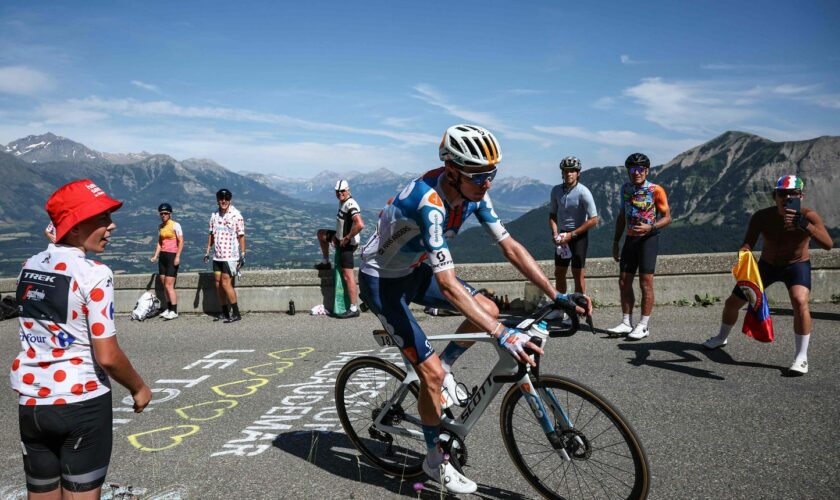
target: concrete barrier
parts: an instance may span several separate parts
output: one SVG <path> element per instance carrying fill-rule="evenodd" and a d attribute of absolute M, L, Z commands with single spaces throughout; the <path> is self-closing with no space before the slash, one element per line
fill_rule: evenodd
<path fill-rule="evenodd" d="M 251 271 L 246 270 L 237 287 L 238 300 L 242 311 L 288 311 L 289 301 L 293 300 L 298 311 L 304 313 L 317 304 L 333 304 L 333 272 L 302 269 Z M 695 295 L 726 298 L 734 285 L 731 269 L 737 259 L 734 253 L 663 255 L 658 258 L 654 285 L 656 303 L 693 302 Z M 492 289 L 498 296 L 508 296 L 513 308 L 531 309 L 544 294 L 526 280 L 508 263 L 457 265 L 458 276 L 478 288 Z M 212 273 L 182 273 L 178 277 L 179 312 L 213 312 L 219 310 Z M 840 248 L 829 251 L 811 250 L 812 276 L 812 302 L 826 302 L 840 294 Z M 619 304 L 618 265 L 610 258 L 587 259 L 586 279 L 588 292 L 596 302 L 606 305 Z M 163 291 L 156 274 L 115 275 L 115 311 L 129 312 L 142 292 L 153 287 L 163 297 Z M 789 303 L 785 287 L 778 284 L 768 288 L 768 299 L 772 305 Z M 14 294 L 16 280 L 11 278 L 0 279 L 0 293 Z M 541 270 L 553 281 L 554 261 L 540 261 Z M 573 284 L 569 279 L 569 289 L 573 291 Z M 637 290 L 637 303 L 642 295 Z"/>

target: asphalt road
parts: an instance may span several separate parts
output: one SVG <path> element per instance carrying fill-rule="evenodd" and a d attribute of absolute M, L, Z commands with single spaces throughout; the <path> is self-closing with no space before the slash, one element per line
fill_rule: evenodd
<path fill-rule="evenodd" d="M 369 334 L 379 323 L 370 313 L 352 321 L 302 315 L 250 314 L 239 324 L 223 325 L 205 316 L 185 316 L 170 322 L 154 319 L 140 323 L 118 316 L 119 341 L 157 397 L 146 413 L 136 415 L 121 401 L 128 393 L 117 385 L 114 391 L 114 451 L 107 482 L 120 484 L 121 489 L 106 488 L 104 498 L 124 497 L 130 488 L 142 498 L 377 498 L 416 497 L 411 483 L 385 476 L 359 458 L 338 424 L 332 399 L 334 373 L 352 355 L 381 351 Z M 647 452 L 654 475 L 650 498 L 837 498 L 840 491 L 840 397 L 840 334 L 840 305 L 817 305 L 809 359 L 812 371 L 804 377 L 790 378 L 783 376 L 793 357 L 792 318 L 788 310 L 774 314 L 777 342 L 763 345 L 736 332 L 725 349 L 706 353 L 699 343 L 717 331 L 721 306 L 709 307 L 658 307 L 653 313 L 651 337 L 635 343 L 582 332 L 573 337 L 551 340 L 542 372 L 555 372 L 583 382 L 613 402 L 633 425 Z M 506 454 L 498 429 L 498 398 L 467 440 L 469 453 L 468 476 L 480 484 L 477 498 L 534 498 L 536 493 L 521 479 Z M 0 498 L 24 498 L 24 481 L 16 421 L 16 397 L 9 388 L 1 394 L 0 415 L 8 430 L 0 435 Z M 487 346 L 468 351 L 455 366 L 456 377 L 470 386 L 483 379 L 495 356 Z M 19 349 L 16 320 L 0 322 L 0 355 L 10 363 Z M 426 331 L 444 334 L 453 330 L 460 319 L 421 316 Z M 617 308 L 596 309 L 596 326 L 610 327 L 620 318 Z M 438 497 L 430 481 L 423 498 Z"/>

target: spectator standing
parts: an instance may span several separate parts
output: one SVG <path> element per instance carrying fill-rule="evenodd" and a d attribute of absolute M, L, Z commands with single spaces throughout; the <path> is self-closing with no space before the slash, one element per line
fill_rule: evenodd
<path fill-rule="evenodd" d="M 672 222 L 666 192 L 662 187 L 647 180 L 650 164 L 649 158 L 641 153 L 633 153 L 626 159 L 625 164 L 630 181 L 624 184 L 621 189 L 622 205 L 616 221 L 612 252 L 614 259 L 619 262 L 620 274 L 619 282 L 623 317 L 621 324 L 609 330 L 614 333 L 627 334 L 628 340 L 639 340 L 649 335 L 648 322 L 653 309 L 654 299 L 653 281 L 658 250 L 659 231 Z M 633 281 L 637 270 L 639 274 L 640 287 L 642 292 L 641 319 L 634 327 L 632 324 L 632 314 L 635 300 L 633 286 Z M 619 255 L 619 243 L 626 227 L 626 236 L 622 250 Z"/>
<path fill-rule="evenodd" d="M 809 258 L 809 244 L 812 238 L 822 248 L 829 251 L 833 246 L 833 242 L 817 212 L 811 209 L 798 207 L 804 197 L 804 182 L 795 175 L 785 175 L 777 181 L 773 194 L 774 205 L 757 211 L 750 219 L 745 238 L 740 250 L 752 251 L 760 235 L 764 241 L 758 265 L 759 273 L 764 289 L 775 282 L 782 281 L 787 288 L 793 309 L 794 323 L 795 359 L 789 370 L 789 375 L 802 375 L 808 372 L 807 352 L 812 331 L 812 322 L 809 306 L 811 282 L 811 266 Z M 725 346 L 731 330 L 738 319 L 739 311 L 747 302 L 746 296 L 737 285 L 725 302 L 719 334 L 703 342 L 704 348 L 713 349 Z"/>
<path fill-rule="evenodd" d="M 180 224 L 171 219 L 172 207 L 167 203 L 163 203 L 157 207 L 161 221 L 159 228 L 159 235 L 154 254 L 150 260 L 154 263 L 157 259 L 159 263 L 158 270 L 159 276 L 168 304 L 160 317 L 166 320 L 171 320 L 178 317 L 177 306 L 177 294 L 175 286 L 182 251 L 184 243 L 182 228 Z"/>
<path fill-rule="evenodd" d="M 336 317 L 344 319 L 359 316 L 359 294 L 354 272 L 354 254 L 359 245 L 360 239 L 360 233 L 364 227 L 359 205 L 352 197 L 349 182 L 341 178 L 335 185 L 335 194 L 339 204 L 336 220 L 336 230 L 319 229 L 317 235 L 322 255 L 322 261 L 314 267 L 319 270 L 326 270 L 331 268 L 328 257 L 330 244 L 335 245 L 342 276 L 350 295 L 350 306 L 348 310 Z"/>
<path fill-rule="evenodd" d="M 216 194 L 218 209 L 211 214 L 208 239 L 204 259 L 206 264 L 210 259 L 210 249 L 213 248 L 213 269 L 217 293 L 222 312 L 214 320 L 222 320 L 226 323 L 233 323 L 241 320 L 233 278 L 244 264 L 246 247 L 244 219 L 241 214 L 232 204 L 232 193 L 228 189 L 222 188 Z"/>

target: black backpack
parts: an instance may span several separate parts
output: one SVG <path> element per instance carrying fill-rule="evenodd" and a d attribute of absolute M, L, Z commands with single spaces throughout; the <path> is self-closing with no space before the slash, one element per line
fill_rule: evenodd
<path fill-rule="evenodd" d="M 0 320 L 8 319 L 18 317 L 20 313 L 18 303 L 16 299 L 12 296 L 4 296 L 0 301 Z"/>

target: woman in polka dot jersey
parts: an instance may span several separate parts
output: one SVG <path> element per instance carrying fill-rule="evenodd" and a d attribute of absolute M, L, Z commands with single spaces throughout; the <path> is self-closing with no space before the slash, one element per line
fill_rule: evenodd
<path fill-rule="evenodd" d="M 30 494 L 44 494 L 48 497 L 99 498 L 110 459 L 112 440 L 112 408 L 109 376 L 128 389 L 133 397 L 135 412 L 142 412 L 152 398 L 151 392 L 119 346 L 115 335 L 113 274 L 107 266 L 86 258 L 86 252 L 103 253 L 116 226 L 110 216 L 123 204 L 112 199 L 92 181 L 85 179 L 69 183 L 55 192 L 47 202 L 46 209 L 56 229 L 56 242 L 26 261 L 19 277 L 16 296 L 20 306 L 20 331 L 21 352 L 13 361 L 10 376 L 12 388 L 19 394 L 19 421 L 27 488 Z"/>

